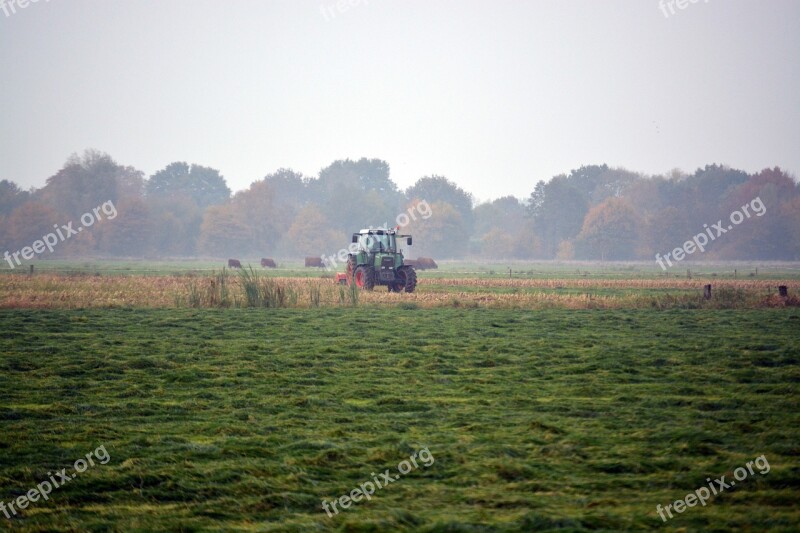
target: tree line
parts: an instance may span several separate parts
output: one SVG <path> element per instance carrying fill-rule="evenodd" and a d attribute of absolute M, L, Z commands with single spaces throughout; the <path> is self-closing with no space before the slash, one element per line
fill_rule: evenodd
<path fill-rule="evenodd" d="M 124 257 L 129 258 L 202 257 L 268 257 L 291 258 L 329 254 L 344 246 L 352 233 L 369 226 L 395 225 L 396 217 L 423 201 L 430 205 L 431 217 L 412 219 L 404 229 L 416 237 L 411 257 L 498 259 L 626 260 L 649 259 L 683 245 L 691 237 L 757 197 L 766 207 L 765 216 L 753 217 L 710 245 L 700 259 L 800 260 L 800 184 L 778 167 L 752 174 L 713 163 L 690 174 L 674 171 L 667 175 L 649 176 L 605 165 L 589 165 L 533 184 L 529 198 L 509 196 L 477 204 L 472 195 L 444 176 L 425 176 L 403 191 L 391 180 L 389 163 L 378 159 L 338 160 L 311 177 L 283 168 L 233 194 L 218 169 L 177 161 L 148 177 L 134 167 L 118 164 L 107 154 L 88 149 L 84 154 L 71 156 L 60 170 L 47 179 L 44 186 L 26 191 L 10 180 L 0 181 L 0 250 L 17 250 L 49 233 L 54 224 L 78 219 L 89 208 L 112 200 L 119 216 L 79 235 L 46 257 Z"/>

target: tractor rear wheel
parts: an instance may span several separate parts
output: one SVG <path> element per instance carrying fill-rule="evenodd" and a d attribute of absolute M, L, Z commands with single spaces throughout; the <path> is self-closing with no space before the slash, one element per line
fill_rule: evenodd
<path fill-rule="evenodd" d="M 356 286 L 360 289 L 373 290 L 375 283 L 375 273 L 373 268 L 363 265 L 356 268 L 354 279 Z"/>
<path fill-rule="evenodd" d="M 417 284 L 417 276 L 413 267 L 407 266 L 402 266 L 397 270 L 398 283 L 401 291 L 404 290 L 408 293 L 413 293 Z"/>

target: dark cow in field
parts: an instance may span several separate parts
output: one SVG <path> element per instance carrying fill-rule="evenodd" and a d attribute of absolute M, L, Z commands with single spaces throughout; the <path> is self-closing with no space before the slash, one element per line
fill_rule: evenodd
<path fill-rule="evenodd" d="M 415 268 L 420 270 L 433 269 L 438 269 L 438 266 L 432 258 L 420 257 L 415 260 Z"/>
<path fill-rule="evenodd" d="M 228 262 L 228 267 L 231 268 L 242 268 L 241 262 L 237 259 L 229 259 Z"/>
<path fill-rule="evenodd" d="M 433 258 L 420 258 L 420 259 L 424 260 L 426 270 L 427 269 L 438 269 L 438 265 Z"/>
<path fill-rule="evenodd" d="M 324 265 L 321 257 L 306 257 L 305 260 L 305 267 L 311 267 L 324 268 Z"/>
<path fill-rule="evenodd" d="M 276 268 L 276 264 L 274 260 L 270 258 L 262 258 L 261 261 L 261 266 L 265 268 Z"/>

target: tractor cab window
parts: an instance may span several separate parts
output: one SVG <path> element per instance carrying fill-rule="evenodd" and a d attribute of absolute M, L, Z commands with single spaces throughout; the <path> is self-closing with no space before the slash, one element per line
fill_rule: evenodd
<path fill-rule="evenodd" d="M 390 251 L 391 247 L 390 236 L 386 234 L 371 234 L 362 236 L 362 247 L 368 251 L 373 253 Z"/>
<path fill-rule="evenodd" d="M 380 252 L 387 251 L 389 247 L 388 236 L 384 235 L 377 234 L 372 236 L 372 252 Z"/>
<path fill-rule="evenodd" d="M 376 251 L 373 249 L 378 246 L 374 235 L 368 234 L 363 234 L 359 236 L 359 247 L 362 251 L 371 252 Z"/>

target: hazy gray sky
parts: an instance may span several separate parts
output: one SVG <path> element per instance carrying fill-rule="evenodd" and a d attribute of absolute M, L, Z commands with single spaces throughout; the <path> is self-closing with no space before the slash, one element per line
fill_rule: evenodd
<path fill-rule="evenodd" d="M 662 173 L 676 167 L 689 171 L 710 162 L 723 163 L 750 171 L 778 165 L 797 175 L 800 168 L 800 0 L 705 0 L 662 11 L 657 0 L 518 1 L 344 0 L 340 11 L 335 0 L 44 0 L 22 7 L 0 0 L 0 117 L 0 179 L 12 179 L 25 188 L 44 185 L 72 153 L 94 147 L 149 174 L 180 159 L 220 169 L 234 191 L 284 166 L 312 176 L 337 158 L 384 158 L 391 166 L 393 179 L 405 188 L 427 174 L 443 174 L 483 200 L 509 194 L 528 196 L 537 181 L 585 164 L 606 163 L 648 173 Z"/>

